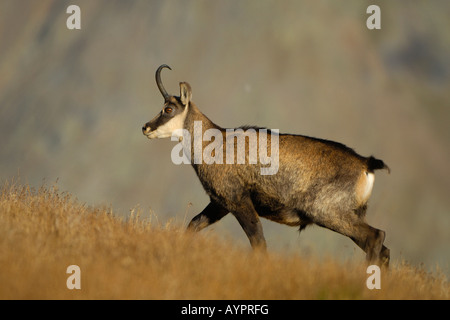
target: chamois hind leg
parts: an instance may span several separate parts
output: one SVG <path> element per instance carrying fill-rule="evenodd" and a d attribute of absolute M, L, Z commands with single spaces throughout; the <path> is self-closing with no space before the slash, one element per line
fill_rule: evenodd
<path fill-rule="evenodd" d="M 381 266 L 383 266 L 387 268 L 389 267 L 390 255 L 390 249 L 389 249 L 383 245 L 380 254 L 380 262 Z"/>
<path fill-rule="evenodd" d="M 366 239 L 366 241 L 362 241 L 356 238 L 351 239 L 363 250 L 367 253 L 367 260 L 370 262 L 376 262 L 380 266 L 389 267 L 390 255 L 390 250 L 386 247 L 383 244 L 385 237 L 385 232 L 381 230 L 372 227 L 367 224 L 364 220 L 365 211 L 367 210 L 367 204 L 357 209 L 355 212 L 363 224 L 367 225 L 366 227 L 370 229 L 369 233 L 368 231 L 369 237 L 372 233 L 372 239 Z M 378 248 L 381 243 L 381 248 L 378 252 Z M 375 240 L 374 242 L 373 235 L 375 233 Z"/>
<path fill-rule="evenodd" d="M 248 198 L 240 202 L 232 212 L 236 218 L 246 234 L 250 242 L 253 249 L 265 251 L 266 249 L 266 242 L 263 233 L 262 225 L 258 215 L 251 200 Z"/>
<path fill-rule="evenodd" d="M 204 210 L 193 218 L 189 224 L 187 228 L 190 231 L 199 231 L 216 222 L 222 218 L 230 212 L 224 208 L 220 205 L 212 201 L 211 201 Z"/>
<path fill-rule="evenodd" d="M 366 254 L 366 259 L 370 264 L 375 263 L 381 265 L 387 266 L 389 261 L 389 250 L 383 244 L 385 236 L 385 232 L 381 230 L 372 227 L 365 222 L 363 217 L 359 216 L 352 211 L 338 214 L 333 214 L 320 217 L 315 223 L 319 225 L 344 235 L 353 240 Z"/>
<path fill-rule="evenodd" d="M 381 230 L 374 228 L 367 224 L 362 227 L 366 230 L 365 237 L 359 238 L 350 237 L 361 249 L 365 251 L 367 255 L 366 258 L 369 263 L 375 263 L 381 266 L 388 267 L 389 263 L 390 255 L 390 250 L 383 245 L 385 237 L 385 232 Z"/>

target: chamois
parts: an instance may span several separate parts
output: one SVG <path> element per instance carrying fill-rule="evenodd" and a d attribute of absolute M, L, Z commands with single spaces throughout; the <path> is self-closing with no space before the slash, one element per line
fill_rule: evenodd
<path fill-rule="evenodd" d="M 150 139 L 174 137 L 183 143 L 183 149 L 187 156 L 210 200 L 205 209 L 191 220 L 187 230 L 199 231 L 216 222 L 231 212 L 236 218 L 246 234 L 253 248 L 265 250 L 266 244 L 259 216 L 273 221 L 291 226 L 298 226 L 300 231 L 310 224 L 315 224 L 342 234 L 353 240 L 366 253 L 367 262 L 388 266 L 391 252 L 384 246 L 385 232 L 369 225 L 364 218 L 374 182 L 374 171 L 378 169 L 390 169 L 383 161 L 372 157 L 363 157 L 350 148 L 337 142 L 294 134 L 280 134 L 276 131 L 255 127 L 242 127 L 235 129 L 225 129 L 218 126 L 205 116 L 193 102 L 191 86 L 185 82 L 180 82 L 180 96 L 169 95 L 162 84 L 160 70 L 171 67 L 162 64 L 156 71 L 156 83 L 164 99 L 163 109 L 150 121 L 146 123 L 142 129 L 143 134 Z M 243 136 L 245 143 L 245 161 L 229 163 L 229 156 L 239 152 L 238 146 L 228 144 Z M 262 169 L 267 167 L 267 161 L 262 161 L 261 153 L 269 154 L 278 160 L 276 170 L 271 174 L 262 174 Z M 225 149 L 220 155 L 217 148 L 212 149 L 204 138 L 207 130 L 220 133 L 214 136 L 214 144 Z M 256 152 L 261 156 L 252 161 L 250 154 L 257 148 L 251 143 L 252 135 L 244 132 L 246 130 L 253 134 L 260 147 Z M 208 161 L 208 155 L 217 161 Z M 204 139 L 196 142 L 196 136 Z M 199 159 L 198 154 L 205 156 Z"/>

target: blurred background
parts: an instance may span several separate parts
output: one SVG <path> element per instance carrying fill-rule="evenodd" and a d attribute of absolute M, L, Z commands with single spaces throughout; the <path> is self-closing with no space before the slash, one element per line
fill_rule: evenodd
<path fill-rule="evenodd" d="M 167 63 L 174 71 L 164 70 L 162 77 L 167 91 L 179 95 L 179 81 L 189 81 L 193 90 L 193 100 L 208 117 L 223 127 L 235 127 L 246 124 L 278 129 L 282 132 L 302 134 L 343 142 L 365 156 L 374 155 L 387 163 L 393 172 L 378 172 L 367 216 L 370 224 L 387 232 L 386 243 L 393 260 L 403 259 L 432 268 L 437 265 L 449 275 L 450 213 L 450 1 L 376 1 L 381 9 L 381 30 L 367 30 L 367 7 L 375 1 L 348 0 L 344 1 L 211 1 L 39 0 L 0 0 L 0 181 L 16 179 L 35 187 L 57 184 L 60 189 L 71 193 L 84 203 L 111 207 L 115 214 L 126 217 L 134 207 L 142 210 L 144 217 L 154 213 L 161 224 L 173 220 L 185 224 L 208 204 L 208 199 L 191 167 L 187 165 L 175 166 L 169 155 L 175 143 L 168 139 L 150 141 L 141 134 L 141 127 L 161 110 L 163 100 L 154 82 L 154 72 L 159 65 Z M 269 250 L 365 259 L 363 253 L 349 239 L 318 227 L 309 227 L 299 235 L 297 229 L 263 220 Z M 235 219 L 230 215 L 209 229 L 249 248 L 248 241 Z M 81 7 L 81 30 L 68 30 L 66 9 L 71 3 Z"/>

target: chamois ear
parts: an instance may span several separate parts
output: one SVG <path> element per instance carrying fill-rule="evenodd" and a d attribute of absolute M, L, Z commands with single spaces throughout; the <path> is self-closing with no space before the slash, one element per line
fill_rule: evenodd
<path fill-rule="evenodd" d="M 186 82 L 180 82 L 180 98 L 183 105 L 187 106 L 190 101 L 192 97 L 192 93 L 191 86 Z"/>

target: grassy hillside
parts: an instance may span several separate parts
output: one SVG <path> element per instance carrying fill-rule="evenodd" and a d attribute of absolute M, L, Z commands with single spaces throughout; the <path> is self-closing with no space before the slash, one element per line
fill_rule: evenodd
<path fill-rule="evenodd" d="M 400 261 L 394 261 L 390 272 L 382 271 L 381 290 L 369 290 L 365 285 L 367 277 L 365 266 L 354 261 L 338 262 L 332 258 L 318 259 L 313 256 L 290 255 L 270 252 L 266 255 L 255 254 L 246 248 L 237 247 L 226 241 L 217 239 L 212 233 L 188 234 L 174 223 L 161 225 L 156 216 L 140 217 L 140 210 L 133 210 L 127 218 L 118 218 L 111 208 L 89 207 L 80 203 L 70 194 L 58 191 L 57 187 L 34 189 L 17 183 L 9 183 L 2 186 L 0 198 L 0 299 L 449 299 L 450 285 L 444 276 L 438 272 L 429 273 Z M 75 264 L 81 268 L 81 290 L 69 290 L 66 286 L 66 267 Z"/>

